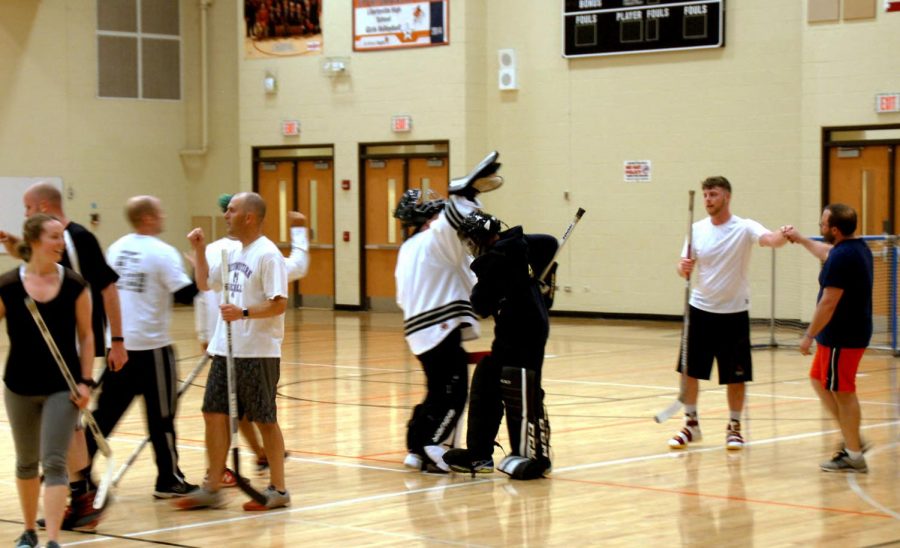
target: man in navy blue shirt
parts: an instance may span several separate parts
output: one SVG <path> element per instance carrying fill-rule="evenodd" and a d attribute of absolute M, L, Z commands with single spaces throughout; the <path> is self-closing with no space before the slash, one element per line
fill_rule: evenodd
<path fill-rule="evenodd" d="M 802 236 L 792 227 L 783 228 L 785 235 L 790 241 L 801 244 L 816 257 L 825 262 L 819 276 L 820 288 L 814 315 L 800 345 L 801 353 L 808 356 L 813 339 L 818 343 L 810 374 L 812 385 L 822 402 L 839 424 L 844 440 L 844 446 L 832 459 L 821 464 L 822 471 L 867 473 L 860 435 L 861 412 L 856 392 L 855 379 L 859 363 L 870 341 L 872 330 L 873 257 L 866 243 L 855 236 L 858 214 L 850 207 L 843 204 L 831 204 L 824 209 L 820 223 L 820 229 L 824 242 L 814 241 Z"/>

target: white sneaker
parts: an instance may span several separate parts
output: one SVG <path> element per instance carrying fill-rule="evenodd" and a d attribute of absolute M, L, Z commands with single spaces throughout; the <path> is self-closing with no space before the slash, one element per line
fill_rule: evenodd
<path fill-rule="evenodd" d="M 438 445 L 432 445 L 430 446 L 425 446 L 424 450 L 431 463 L 426 463 L 426 471 L 449 473 L 450 469 L 449 466 L 444 462 L 443 457 L 447 450 L 445 447 Z M 438 470 L 429 470 L 427 465 L 430 464 Z"/>
<path fill-rule="evenodd" d="M 744 445 L 744 441 L 740 431 L 741 427 L 739 421 L 731 420 L 728 425 L 726 432 L 726 449 L 730 451 L 741 450 Z"/>
<path fill-rule="evenodd" d="M 702 440 L 702 434 L 697 419 L 685 420 L 685 426 L 671 438 L 668 441 L 669 448 L 678 450 L 687 448 L 688 444 L 700 441 Z"/>
<path fill-rule="evenodd" d="M 423 462 L 421 457 L 415 453 L 408 453 L 405 458 L 403 463 L 405 467 L 417 470 L 421 470 Z"/>

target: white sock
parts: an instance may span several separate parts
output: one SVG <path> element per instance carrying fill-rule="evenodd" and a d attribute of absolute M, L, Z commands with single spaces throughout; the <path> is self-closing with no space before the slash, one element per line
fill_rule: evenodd
<path fill-rule="evenodd" d="M 729 411 L 729 414 L 730 420 L 740 422 L 741 416 L 741 411 Z"/>
<path fill-rule="evenodd" d="M 862 456 L 862 452 L 860 451 L 853 451 L 849 449 L 845 449 L 849 457 L 853 460 L 857 460 L 861 458 Z"/>
<path fill-rule="evenodd" d="M 685 405 L 685 415 L 692 418 L 696 419 L 697 417 L 697 406 L 695 405 Z"/>

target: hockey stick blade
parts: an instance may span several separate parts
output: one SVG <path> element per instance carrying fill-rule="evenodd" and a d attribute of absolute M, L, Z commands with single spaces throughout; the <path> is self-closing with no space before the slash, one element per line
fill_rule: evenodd
<path fill-rule="evenodd" d="M 683 404 L 681 400 L 677 400 L 671 404 L 653 417 L 656 423 L 662 423 L 668 420 L 678 412 L 682 408 Z"/>

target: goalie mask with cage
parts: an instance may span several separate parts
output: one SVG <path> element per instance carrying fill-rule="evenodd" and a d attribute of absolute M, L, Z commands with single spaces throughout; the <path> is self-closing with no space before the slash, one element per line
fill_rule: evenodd
<path fill-rule="evenodd" d="M 458 234 L 460 238 L 469 251 L 474 257 L 478 257 L 484 254 L 494 241 L 495 237 L 502 230 L 502 222 L 497 218 L 487 213 L 480 211 L 476 211 L 469 214 L 463 221 L 458 229 Z"/>
<path fill-rule="evenodd" d="M 402 222 L 404 227 L 412 227 L 417 230 L 443 209 L 445 205 L 445 200 L 431 190 L 424 192 L 420 189 L 408 189 L 402 196 L 394 212 L 394 217 Z"/>

